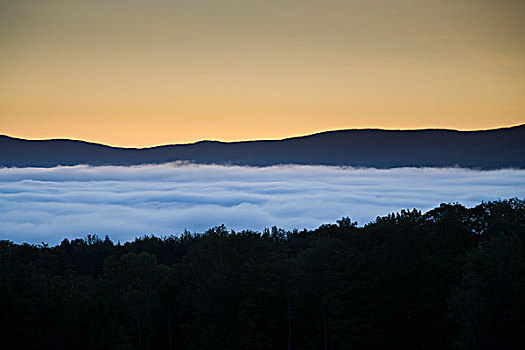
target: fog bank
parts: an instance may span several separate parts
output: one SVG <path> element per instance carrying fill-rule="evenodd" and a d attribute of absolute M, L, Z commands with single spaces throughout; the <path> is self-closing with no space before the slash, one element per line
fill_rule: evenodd
<path fill-rule="evenodd" d="M 128 167 L 107 166 L 103 167 L 80 166 L 47 168 L 0 168 L 0 238 L 21 242 L 57 244 L 64 238 L 83 237 L 88 234 L 108 235 L 114 240 L 127 241 L 144 234 L 179 235 L 184 229 L 200 232 L 221 223 L 234 230 L 248 229 L 259 230 L 274 225 L 287 229 L 315 228 L 321 224 L 333 222 L 343 216 L 348 216 L 362 225 L 384 215 L 405 208 L 431 209 L 443 202 L 459 202 L 467 206 L 475 205 L 483 201 L 525 196 L 525 170 L 509 170 L 479 171 L 464 169 L 408 168 L 384 169 L 360 169 L 318 166 L 277 166 L 264 168 L 181 164 L 165 164 Z"/>

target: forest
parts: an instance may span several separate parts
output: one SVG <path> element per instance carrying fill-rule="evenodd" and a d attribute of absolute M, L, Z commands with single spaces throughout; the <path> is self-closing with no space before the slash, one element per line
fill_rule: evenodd
<path fill-rule="evenodd" d="M 3 349 L 373 349 L 519 349 L 525 342 L 525 201 L 517 198 L 483 203 L 469 209 L 459 204 L 443 204 L 425 213 L 417 210 L 404 210 L 375 220 L 361 227 L 347 217 L 311 230 L 286 231 L 275 227 L 258 232 L 229 230 L 222 225 L 202 233 L 189 233 L 166 237 L 144 236 L 123 244 L 91 235 L 83 239 L 64 240 L 57 246 L 21 244 L 0 240 L 0 335 Z"/>

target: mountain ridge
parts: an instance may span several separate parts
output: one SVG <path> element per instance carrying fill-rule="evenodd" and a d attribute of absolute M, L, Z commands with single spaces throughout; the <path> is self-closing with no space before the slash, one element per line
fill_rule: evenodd
<path fill-rule="evenodd" d="M 408 166 L 423 167 L 449 167 L 454 166 L 485 169 L 510 168 L 525 168 L 525 124 L 517 126 L 495 129 L 468 131 L 445 129 L 392 130 L 380 129 L 350 129 L 326 131 L 307 135 L 273 140 L 256 140 L 227 142 L 212 140 L 204 140 L 192 143 L 163 145 L 143 148 L 130 148 L 110 146 L 87 141 L 64 139 L 28 140 L 4 135 L 0 135 L 0 166 L 9 167 L 72 165 L 84 164 L 93 165 L 127 165 L 154 164 L 177 161 L 187 161 L 203 164 L 222 164 L 260 166 L 285 164 L 320 165 L 334 165 L 364 167 L 389 168 Z"/>
<path fill-rule="evenodd" d="M 309 134 L 272 139 L 261 139 L 230 141 L 225 141 L 210 139 L 205 139 L 192 142 L 182 143 L 172 143 L 143 147 L 136 147 L 114 146 L 98 142 L 83 140 L 79 139 L 59 138 L 28 139 L 2 134 L 0 134 L 0 139 L 3 138 L 25 141 L 35 142 L 46 141 L 72 141 L 95 145 L 101 145 L 107 147 L 119 149 L 127 149 L 140 150 L 171 146 L 192 145 L 200 143 L 210 143 L 231 144 L 257 142 L 271 142 L 298 139 L 314 137 L 319 135 L 349 132 L 376 131 L 383 132 L 442 132 L 440 131 L 458 133 L 481 133 L 506 130 L 518 128 L 525 128 L 525 124 L 521 124 L 512 126 L 488 129 L 464 130 L 441 128 L 406 129 L 393 129 L 371 128 L 362 128 L 340 129 L 329 130 L 316 132 Z"/>

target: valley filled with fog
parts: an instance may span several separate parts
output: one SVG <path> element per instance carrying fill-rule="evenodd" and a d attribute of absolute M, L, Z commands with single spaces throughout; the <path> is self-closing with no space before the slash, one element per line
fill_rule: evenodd
<path fill-rule="evenodd" d="M 143 235 L 178 235 L 186 229 L 192 232 L 202 232 L 213 226 L 225 224 L 227 228 L 237 230 L 249 229 L 259 231 L 274 225 L 286 229 L 311 229 L 347 216 L 363 225 L 381 216 L 406 208 L 426 211 L 444 202 L 449 203 L 458 202 L 468 207 L 485 201 L 525 196 L 525 170 L 508 169 L 484 171 L 456 168 L 425 168 L 363 169 L 320 166 L 288 166 L 254 167 L 199 165 L 180 163 L 169 164 L 125 167 L 115 166 L 80 166 L 45 168 L 0 168 L 0 238 L 20 242 L 57 244 L 64 238 L 84 237 L 88 234 L 107 235 L 114 241 L 127 241 Z"/>

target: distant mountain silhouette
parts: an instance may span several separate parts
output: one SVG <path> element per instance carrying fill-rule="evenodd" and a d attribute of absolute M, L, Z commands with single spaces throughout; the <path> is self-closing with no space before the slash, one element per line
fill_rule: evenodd
<path fill-rule="evenodd" d="M 0 135 L 0 166 L 12 167 L 70 165 L 84 164 L 97 165 L 130 165 L 162 163 L 176 161 L 188 161 L 207 164 L 223 164 L 261 166 L 284 164 L 327 165 L 386 168 L 411 166 L 418 167 L 447 167 L 454 166 L 485 169 L 508 168 L 506 167 L 525 168 L 525 125 L 500 129 L 477 131 L 463 131 L 436 129 L 416 130 L 393 130 L 365 129 L 330 131 L 306 136 L 275 140 L 232 142 L 202 141 L 191 144 L 168 145 L 142 149 L 113 147 L 81 141 L 63 139 L 45 140 L 25 140 Z"/>

